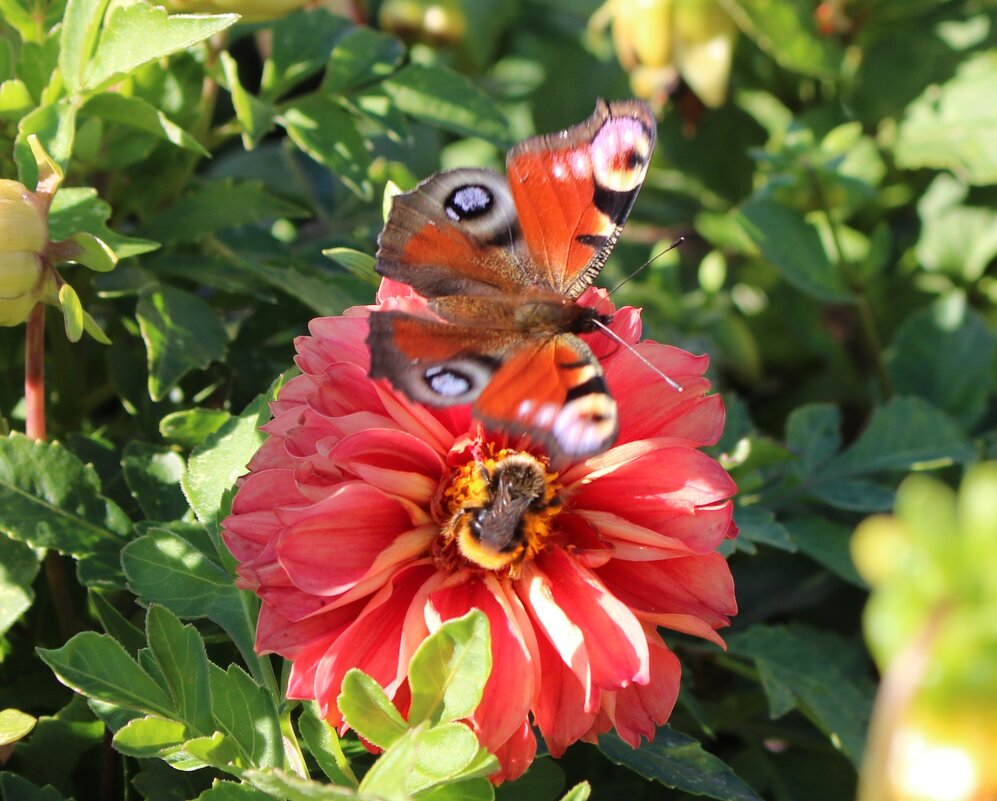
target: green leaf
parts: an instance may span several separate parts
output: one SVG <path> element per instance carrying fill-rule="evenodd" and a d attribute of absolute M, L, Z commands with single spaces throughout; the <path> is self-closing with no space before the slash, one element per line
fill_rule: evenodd
<path fill-rule="evenodd" d="M 488 618 L 478 610 L 473 610 L 462 617 L 445 622 L 437 632 L 426 638 L 413 655 L 409 667 L 409 682 L 412 696 L 409 714 L 409 725 L 415 725 L 425 720 L 434 723 L 457 720 L 470 716 L 479 705 L 492 665 Z"/>
<path fill-rule="evenodd" d="M 244 767 L 277 767 L 283 764 L 283 750 L 279 719 L 271 698 L 264 688 L 259 685 L 238 665 L 229 665 L 227 671 L 212 664 L 210 673 L 211 691 L 211 708 L 217 728 L 228 736 L 237 747 L 244 760 Z"/>
<path fill-rule="evenodd" d="M 507 122 L 493 101 L 464 76 L 444 67 L 412 64 L 402 69 L 383 82 L 384 89 L 402 111 L 423 122 L 467 136 L 476 136 L 501 146 L 509 145 L 510 136 Z"/>
<path fill-rule="evenodd" d="M 495 788 L 487 778 L 476 778 L 438 785 L 419 793 L 419 801 L 492 801 L 495 797 Z M 530 796 L 524 795 L 519 797 L 529 798 Z"/>
<path fill-rule="evenodd" d="M 236 480 L 247 472 L 246 465 L 265 439 L 265 435 L 258 429 L 270 419 L 268 401 L 276 396 L 278 386 L 276 383 L 267 394 L 258 396 L 243 412 L 239 417 L 231 418 L 206 440 L 203 446 L 196 448 L 190 456 L 187 473 L 182 480 L 182 488 L 199 521 L 210 529 L 216 527 L 222 515 L 224 495 L 235 486 Z"/>
<path fill-rule="evenodd" d="M 33 730 L 37 722 L 36 718 L 17 709 L 7 708 L 0 711 L 0 746 L 5 746 L 14 743 L 23 738 Z"/>
<path fill-rule="evenodd" d="M 826 462 L 837 452 L 841 444 L 841 414 L 837 406 L 829 403 L 812 403 L 797 407 L 789 415 L 786 425 L 786 434 L 787 446 L 800 457 L 803 472 L 809 474 Z"/>
<path fill-rule="evenodd" d="M 262 81 L 265 96 L 269 98 L 278 97 L 291 87 L 308 77 L 320 71 L 326 64 L 334 46 L 344 33 L 355 26 L 343 17 L 333 15 L 323 8 L 318 8 L 286 15 L 274 25 L 272 33 L 272 49 L 270 57 L 264 65 Z"/>
<path fill-rule="evenodd" d="M 335 729 L 319 717 L 316 702 L 305 702 L 303 706 L 302 713 L 298 721 L 298 727 L 308 749 L 324 773 L 334 784 L 356 786 L 358 782 L 352 771 L 344 754 Z"/>
<path fill-rule="evenodd" d="M 143 631 L 124 617 L 101 592 L 91 591 L 88 596 L 98 619 L 105 632 L 122 644 L 130 655 L 136 656 L 139 650 L 146 646 L 146 638 Z"/>
<path fill-rule="evenodd" d="M 217 409 L 197 408 L 192 408 L 171 413 L 162 418 L 159 424 L 159 432 L 164 439 L 183 448 L 192 448 L 204 443 L 207 437 L 216 431 L 232 417 L 229 412 Z"/>
<path fill-rule="evenodd" d="M 157 401 L 163 399 L 182 377 L 192 370 L 205 368 L 213 362 L 224 358 L 228 345 L 228 333 L 212 307 L 199 297 L 171 286 L 158 284 L 142 289 L 135 313 L 146 345 L 149 372 L 148 387 L 150 397 Z"/>
<path fill-rule="evenodd" d="M 418 745 L 415 738 L 424 728 L 409 731 L 382 754 L 362 780 L 359 789 L 361 793 L 370 794 L 388 801 L 408 801 L 411 797 L 407 787 L 408 778 L 415 768 L 418 758 Z"/>
<path fill-rule="evenodd" d="M 116 266 L 118 258 L 112 249 L 100 239 L 92 234 L 85 232 L 80 232 L 70 237 L 67 241 L 72 243 L 75 251 L 71 255 L 67 255 L 66 260 L 70 262 L 80 264 L 96 272 L 108 272 Z"/>
<path fill-rule="evenodd" d="M 893 506 L 895 494 L 893 489 L 878 483 L 861 479 L 820 481 L 810 487 L 809 494 L 834 508 L 865 513 L 889 511 Z"/>
<path fill-rule="evenodd" d="M 115 504 L 100 494 L 100 482 L 92 467 L 83 465 L 74 455 L 59 444 L 36 441 L 15 433 L 0 441 L 0 530 L 12 537 L 35 547 L 50 548 L 76 557 L 81 582 L 88 586 L 120 586 L 119 550 L 131 532 L 131 524 L 124 512 Z"/>
<path fill-rule="evenodd" d="M 381 801 L 370 795 L 359 793 L 351 788 L 339 787 L 308 780 L 283 770 L 265 770 L 251 769 L 244 772 L 244 777 L 256 787 L 268 793 L 271 797 L 288 801 L 366 801 Z"/>
<path fill-rule="evenodd" d="M 245 90 L 240 81 L 238 71 L 238 64 L 226 50 L 220 54 L 221 62 L 237 119 L 242 127 L 242 142 L 246 150 L 253 150 L 259 142 L 273 127 L 273 120 L 276 110 L 270 103 L 261 100 Z"/>
<path fill-rule="evenodd" d="M 421 793 L 431 788 L 473 778 L 482 778 L 498 769 L 498 760 L 482 749 L 474 732 L 466 724 L 453 722 L 415 731 L 413 739 L 417 754 L 417 761 L 405 778 L 407 791 L 412 794 Z M 375 777 L 370 783 L 377 783 Z M 372 771 L 378 769 L 376 764 Z"/>
<path fill-rule="evenodd" d="M 158 664 L 172 695 L 179 717 L 195 735 L 209 735 L 215 730 L 212 717 L 212 696 L 209 684 L 208 663 L 203 640 L 194 626 L 182 624 L 180 620 L 166 608 L 157 604 L 151 604 L 148 610 L 146 625 L 149 646 Z"/>
<path fill-rule="evenodd" d="M 176 534 L 160 529 L 152 529 L 149 533 L 128 544 L 121 552 L 121 561 L 130 589 L 145 604 L 160 603 L 187 620 L 206 617 L 219 625 L 228 633 L 255 674 L 260 670 L 259 659 L 253 651 L 255 618 L 246 596 L 235 588 L 233 577 L 192 544 Z"/>
<path fill-rule="evenodd" d="M 167 141 L 181 148 L 192 151 L 204 156 L 210 155 L 200 143 L 179 126 L 174 123 L 160 110 L 138 97 L 130 97 L 110 92 L 104 92 L 91 97 L 83 107 L 83 113 L 144 131 L 162 140 Z"/>
<path fill-rule="evenodd" d="M 347 671 L 343 679 L 341 692 L 337 700 L 337 706 L 348 724 L 368 741 L 382 748 L 388 748 L 406 734 L 409 728 L 397 709 L 381 687 L 374 679 L 356 668 Z"/>
<path fill-rule="evenodd" d="M 193 801 L 272 801 L 273 797 L 246 784 L 237 784 L 225 781 L 216 781 L 213 786 L 199 795 Z"/>
<path fill-rule="evenodd" d="M 0 635 L 6 633 L 32 604 L 34 597 L 32 584 L 39 571 L 39 555 L 29 546 L 5 534 L 0 534 Z"/>
<path fill-rule="evenodd" d="M 64 15 L 60 43 L 59 65 L 67 90 L 71 95 L 79 92 L 83 85 L 84 76 L 100 30 L 108 0 L 67 0 Z"/>
<path fill-rule="evenodd" d="M 915 250 L 916 257 L 926 270 L 939 271 L 956 278 L 959 283 L 978 281 L 997 255 L 997 210 L 990 206 L 966 204 L 970 188 L 946 172 L 937 176 L 916 204 L 921 223 L 921 231 Z"/>
<path fill-rule="evenodd" d="M 866 588 L 865 583 L 858 574 L 851 559 L 850 548 L 851 529 L 820 517 L 808 517 L 788 520 L 786 525 L 799 550 L 846 581 L 859 587 Z"/>
<path fill-rule="evenodd" d="M 183 745 L 183 750 L 180 754 L 182 760 L 180 764 L 172 762 L 173 766 L 181 770 L 196 770 L 208 765 L 237 775 L 241 774 L 241 769 L 236 764 L 240 758 L 238 746 L 233 740 L 220 732 L 216 732 L 213 736 L 196 738 L 186 741 Z"/>
<path fill-rule="evenodd" d="M 774 513 L 763 507 L 756 505 L 737 507 L 735 514 L 735 521 L 740 530 L 739 538 L 744 538 L 754 543 L 758 543 L 789 552 L 794 552 L 797 548 L 782 523 L 776 521 Z"/>
<path fill-rule="evenodd" d="M 876 409 L 866 428 L 853 444 L 816 474 L 821 481 L 837 478 L 860 476 L 887 470 L 913 470 L 941 464 L 961 463 L 973 458 L 974 450 L 951 420 L 930 404 L 918 398 L 896 398 Z"/>
<path fill-rule="evenodd" d="M 61 188 L 54 198 L 49 217 L 50 236 L 54 242 L 69 239 L 76 233 L 82 231 L 91 233 L 111 247 L 118 258 L 122 259 L 148 252 L 158 248 L 159 244 L 153 241 L 123 236 L 108 229 L 105 222 L 111 216 L 111 208 L 107 203 L 98 197 L 95 189 L 87 187 Z"/>
<path fill-rule="evenodd" d="M 28 141 L 30 135 L 35 134 L 46 151 L 61 167 L 65 168 L 73 147 L 78 107 L 63 99 L 54 103 L 42 105 L 20 119 L 14 148 L 20 182 L 26 186 L 35 186 L 38 178 L 38 169 Z"/>
<path fill-rule="evenodd" d="M 369 254 L 346 247 L 334 247 L 322 251 L 322 255 L 334 261 L 346 269 L 349 273 L 371 285 L 378 286 L 380 282 L 380 277 L 374 269 L 375 258 Z"/>
<path fill-rule="evenodd" d="M 107 15 L 93 57 L 86 71 L 82 88 L 93 91 L 135 70 L 142 65 L 188 48 L 233 25 L 240 18 L 234 14 L 209 15 L 191 14 L 168 16 L 164 8 L 141 3 L 114 5 Z"/>
<path fill-rule="evenodd" d="M 904 323 L 895 336 L 887 356 L 887 367 L 898 393 L 919 396 L 958 420 L 969 430 L 986 412 L 992 384 L 995 341 L 982 316 L 967 306 L 964 295 L 956 294 L 937 302 L 930 307 L 916 310 Z"/>
<path fill-rule="evenodd" d="M 325 71 L 322 84 L 323 91 L 330 94 L 336 94 L 358 85 L 381 79 L 391 74 L 404 58 L 404 47 L 398 39 L 363 26 L 359 26 L 349 30 L 338 39 L 331 52 Z"/>
<path fill-rule="evenodd" d="M 763 257 L 780 271 L 783 277 L 796 288 L 824 301 L 848 302 L 853 300 L 838 271 L 828 258 L 817 230 L 806 222 L 801 214 L 767 198 L 756 198 L 745 203 L 737 214 L 736 219 L 760 249 Z"/>
<path fill-rule="evenodd" d="M 871 709 L 871 692 L 861 687 L 852 679 L 849 661 L 853 650 L 842 637 L 800 626 L 784 627 L 755 625 L 748 630 L 727 638 L 730 654 L 748 657 L 754 661 L 769 700 L 770 716 L 776 718 L 797 707 L 832 739 L 833 743 L 857 766 L 862 754 L 866 727 Z"/>
<path fill-rule="evenodd" d="M 142 231 L 146 235 L 163 242 L 190 242 L 221 229 L 282 217 L 294 218 L 308 215 L 307 211 L 268 192 L 261 183 L 255 181 L 241 182 L 222 180 L 205 184 L 172 204 L 161 214 L 150 221 Z"/>
<path fill-rule="evenodd" d="M 587 801 L 591 793 L 591 787 L 586 780 L 577 784 L 562 797 L 560 801 Z"/>
<path fill-rule="evenodd" d="M 83 332 L 83 311 L 81 303 L 77 294 L 70 284 L 66 283 L 59 288 L 58 298 L 64 321 L 64 326 L 67 339 L 71 342 L 78 342 Z"/>
<path fill-rule="evenodd" d="M 126 445 L 122 457 L 122 474 L 131 493 L 148 519 L 166 521 L 180 518 L 187 511 L 188 506 L 180 488 L 180 483 L 187 468 L 183 459 L 176 451 L 167 448 L 133 440 Z"/>
<path fill-rule="evenodd" d="M 660 727 L 655 734 L 655 740 L 635 750 L 613 734 L 599 736 L 599 750 L 612 762 L 629 768 L 643 777 L 690 794 L 704 796 L 722 801 L 761 801 L 760 797 L 721 760 L 703 749 L 698 741 L 667 727 Z"/>
<path fill-rule="evenodd" d="M 286 131 L 297 147 L 318 162 L 333 171 L 348 188 L 364 200 L 372 200 L 373 188 L 367 174 L 370 164 L 366 143 L 360 134 L 352 117 L 332 100 L 321 95 L 316 94 L 297 100 L 278 117 L 277 121 Z"/>
<path fill-rule="evenodd" d="M 185 740 L 190 738 L 183 723 L 152 716 L 147 716 L 132 720 L 116 732 L 113 739 L 114 749 L 128 756 L 143 758 L 162 758 L 179 749 Z"/>
<path fill-rule="evenodd" d="M 732 0 L 723 4 L 732 14 L 739 27 L 778 63 L 785 68 L 802 74 L 825 79 L 834 79 L 840 68 L 842 52 L 835 39 L 819 35 L 815 28 L 814 5 L 808 0 L 785 0 L 775 3 L 764 0 Z"/>
<path fill-rule="evenodd" d="M 9 119 L 19 119 L 27 114 L 35 104 L 26 85 L 20 79 L 9 79 L 0 83 L 0 118 Z"/>
<path fill-rule="evenodd" d="M 54 788 L 50 785 L 40 788 L 15 773 L 5 771 L 0 774 L 0 796 L 6 801 L 65 801 L 64 797 Z"/>
<path fill-rule="evenodd" d="M 55 673 L 63 684 L 85 695 L 150 714 L 166 718 L 174 718 L 173 704 L 164 691 L 112 637 L 91 632 L 83 632 L 73 637 L 62 648 L 53 650 L 38 649 L 39 656 Z"/>
<path fill-rule="evenodd" d="M 32 42 L 37 34 L 37 20 L 25 3 L 18 0 L 0 0 L 0 13 L 5 23 L 18 32 L 19 36 L 25 43 Z"/>
<path fill-rule="evenodd" d="M 952 170 L 972 184 L 985 185 L 997 182 L 997 143 L 993 134 L 997 121 L 997 110 L 991 100 L 997 92 L 997 54 L 991 51 L 976 54 L 960 65 L 955 76 L 941 86 L 930 86 L 909 107 L 899 127 L 894 151 L 898 166 L 910 169 L 931 168 Z"/>

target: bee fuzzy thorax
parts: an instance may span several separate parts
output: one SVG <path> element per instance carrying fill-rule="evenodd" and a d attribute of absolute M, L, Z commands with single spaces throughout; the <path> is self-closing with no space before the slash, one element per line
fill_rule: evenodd
<path fill-rule="evenodd" d="M 557 474 L 550 471 L 544 462 L 528 453 L 502 448 L 482 459 L 469 462 L 457 470 L 442 495 L 441 513 L 445 518 L 438 557 L 451 564 L 458 562 L 485 570 L 517 573 L 521 564 L 530 560 L 543 549 L 552 531 L 552 521 L 559 511 Z"/>

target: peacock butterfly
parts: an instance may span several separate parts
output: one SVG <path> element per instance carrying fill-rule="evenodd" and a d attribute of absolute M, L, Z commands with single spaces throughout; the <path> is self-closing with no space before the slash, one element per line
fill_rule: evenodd
<path fill-rule="evenodd" d="M 611 447 L 618 433 L 617 405 L 608 390 L 600 364 L 580 335 L 606 325 L 611 318 L 576 301 L 602 268 L 616 242 L 644 180 L 656 139 L 655 119 L 646 103 L 634 100 L 612 102 L 598 101 L 592 117 L 565 130 L 525 140 L 507 153 L 507 178 L 491 170 L 467 168 L 438 172 L 407 193 L 396 195 L 380 238 L 375 269 L 382 275 L 409 285 L 428 300 L 435 319 L 391 310 L 371 314 L 368 339 L 372 378 L 383 378 L 414 400 L 434 407 L 473 403 L 473 415 L 489 428 L 515 435 L 526 434 L 546 446 L 554 460 L 590 456 Z"/>

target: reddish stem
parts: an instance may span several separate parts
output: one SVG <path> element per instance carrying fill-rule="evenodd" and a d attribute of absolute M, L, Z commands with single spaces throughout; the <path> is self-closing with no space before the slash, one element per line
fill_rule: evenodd
<path fill-rule="evenodd" d="M 26 435 L 37 440 L 46 440 L 45 390 L 44 381 L 44 340 L 45 306 L 39 302 L 34 308 L 27 321 L 25 362 Z"/>

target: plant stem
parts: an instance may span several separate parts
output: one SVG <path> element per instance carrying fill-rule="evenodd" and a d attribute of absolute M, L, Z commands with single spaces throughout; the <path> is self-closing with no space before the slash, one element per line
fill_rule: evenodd
<path fill-rule="evenodd" d="M 38 302 L 29 316 L 27 323 L 25 358 L 26 435 L 37 440 L 46 440 L 46 420 L 44 374 L 44 343 L 45 305 Z"/>
<path fill-rule="evenodd" d="M 883 348 L 863 281 L 856 273 L 851 263 L 846 259 L 837 223 L 831 213 L 819 174 L 809 165 L 807 171 L 814 192 L 818 199 L 821 210 L 825 217 L 835 250 L 835 264 L 849 288 L 855 295 L 858 308 L 861 329 L 866 349 L 874 365 L 883 395 L 888 399 L 894 394 L 894 388 L 883 358 Z"/>

